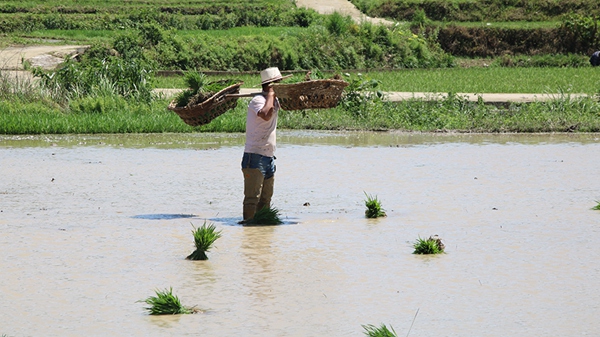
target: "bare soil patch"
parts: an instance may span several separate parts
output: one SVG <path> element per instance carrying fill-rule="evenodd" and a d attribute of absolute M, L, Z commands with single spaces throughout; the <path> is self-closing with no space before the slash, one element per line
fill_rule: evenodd
<path fill-rule="evenodd" d="M 53 69 L 64 61 L 65 57 L 69 57 L 82 52 L 87 46 L 71 45 L 34 45 L 32 46 L 12 46 L 0 50 L 0 69 L 5 70 L 24 70 L 24 61 L 35 67 L 41 67 L 45 69 Z"/>
<path fill-rule="evenodd" d="M 295 4 L 299 7 L 304 7 L 313 9 L 321 14 L 330 14 L 336 11 L 341 14 L 351 16 L 356 22 L 367 21 L 376 24 L 383 24 L 390 25 L 394 22 L 385 19 L 368 17 L 359 11 L 350 1 L 344 0 L 330 0 L 326 1 L 314 0 L 297 0 Z"/>

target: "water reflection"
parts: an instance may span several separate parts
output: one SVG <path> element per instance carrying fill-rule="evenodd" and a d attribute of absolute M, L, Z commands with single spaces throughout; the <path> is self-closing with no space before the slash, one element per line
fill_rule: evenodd
<path fill-rule="evenodd" d="M 261 307 L 268 303 L 268 300 L 277 295 L 273 293 L 273 288 L 272 284 L 273 280 L 272 274 L 275 272 L 274 257 L 278 255 L 277 249 L 273 244 L 273 237 L 276 226 L 255 226 L 253 227 L 245 227 L 243 231 L 241 245 L 241 254 L 243 258 L 242 263 L 244 267 L 244 272 L 242 276 L 242 282 L 253 299 L 251 306 Z"/>

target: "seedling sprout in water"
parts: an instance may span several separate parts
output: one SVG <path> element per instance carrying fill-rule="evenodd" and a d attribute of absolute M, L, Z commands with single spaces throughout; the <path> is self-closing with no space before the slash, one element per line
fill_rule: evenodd
<path fill-rule="evenodd" d="M 592 207 L 592 210 L 600 210 L 600 201 L 594 201 L 598 204 L 596 206 Z"/>
<path fill-rule="evenodd" d="M 211 249 L 213 244 L 217 239 L 221 237 L 221 231 L 216 231 L 216 227 L 212 224 L 207 225 L 206 220 L 203 225 L 199 228 L 195 228 L 192 231 L 194 238 L 196 249 L 193 253 L 186 257 L 186 259 L 193 260 L 208 260 L 206 253 Z"/>
<path fill-rule="evenodd" d="M 164 315 L 187 314 L 192 314 L 198 311 L 194 308 L 186 307 L 182 305 L 178 297 L 172 293 L 172 288 L 161 291 L 159 290 L 155 290 L 157 296 L 151 296 L 146 299 L 142 301 L 150 306 L 145 308 L 149 313 L 151 315 Z"/>
<path fill-rule="evenodd" d="M 278 209 L 274 207 L 264 207 L 255 213 L 254 217 L 248 220 L 245 224 L 248 225 L 278 225 L 284 223 L 280 218 L 280 214 Z"/>
<path fill-rule="evenodd" d="M 382 323 L 381 327 L 377 327 L 373 325 L 362 325 L 362 326 L 365 330 L 364 334 L 367 336 L 372 337 L 397 337 L 397 335 L 392 326 L 388 329 L 386 325 Z"/>
<path fill-rule="evenodd" d="M 366 208 L 365 215 L 368 218 L 374 218 L 383 217 L 387 216 L 385 212 L 383 210 L 380 202 L 375 195 L 375 197 L 369 195 L 365 192 L 367 199 L 365 200 L 365 204 Z"/>
<path fill-rule="evenodd" d="M 437 254 L 444 253 L 445 246 L 443 243 L 441 238 L 436 235 L 432 235 L 427 239 L 423 239 L 419 237 L 417 241 L 413 245 L 415 249 L 413 254 Z"/>

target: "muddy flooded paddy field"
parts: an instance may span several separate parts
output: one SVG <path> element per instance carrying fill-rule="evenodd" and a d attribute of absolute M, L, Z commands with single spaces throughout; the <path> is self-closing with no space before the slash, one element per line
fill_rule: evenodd
<path fill-rule="evenodd" d="M 244 137 L 238 134 L 0 136 L 0 335 L 27 336 L 363 336 L 362 324 L 391 325 L 400 336 L 594 336 L 600 335 L 600 265 L 594 261 L 600 256 L 600 211 L 591 210 L 600 198 L 600 134 L 536 135 L 475 135 L 280 131 L 278 142 L 274 206 L 280 210 L 284 225 L 263 227 L 240 226 L 243 181 L 240 166 Z M 183 304 L 205 311 L 195 315 L 149 316 L 140 301 L 170 286 Z M 192 230 L 207 221 L 223 232 L 205 261 L 184 260 L 194 250 Z M 431 256 L 412 255 L 415 240 L 435 234 L 445 239 L 446 254 Z M 380 219 L 365 219 L 365 193 L 377 196 L 388 216 Z"/>

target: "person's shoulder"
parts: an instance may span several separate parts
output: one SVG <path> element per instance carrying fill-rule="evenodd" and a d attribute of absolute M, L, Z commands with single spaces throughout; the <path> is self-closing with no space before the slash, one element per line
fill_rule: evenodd
<path fill-rule="evenodd" d="M 265 95 L 260 94 L 259 95 L 255 95 L 252 99 L 251 101 L 254 102 L 264 102 L 266 101 L 266 97 L 263 96 Z"/>
<path fill-rule="evenodd" d="M 266 98 L 262 95 L 255 95 L 250 101 L 248 107 L 256 113 L 266 104 Z"/>

